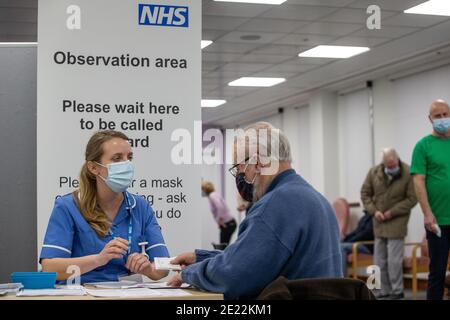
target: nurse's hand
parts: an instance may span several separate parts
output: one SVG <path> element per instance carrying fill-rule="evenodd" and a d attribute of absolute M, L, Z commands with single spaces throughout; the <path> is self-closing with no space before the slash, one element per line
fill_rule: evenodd
<path fill-rule="evenodd" d="M 195 263 L 196 261 L 196 254 L 193 252 L 188 252 L 178 255 L 178 256 L 169 262 L 172 264 L 177 264 L 181 265 L 182 269 L 183 269 L 188 266 Z"/>
<path fill-rule="evenodd" d="M 178 273 L 170 279 L 167 283 L 168 286 L 175 287 L 180 287 L 182 285 L 183 281 L 180 273 Z"/>
<path fill-rule="evenodd" d="M 122 259 L 125 254 L 127 253 L 128 249 L 128 241 L 124 239 L 120 238 L 116 238 L 116 239 L 110 241 L 104 248 L 97 256 L 99 265 L 102 266 L 107 264 L 110 260 L 115 259 Z"/>
<path fill-rule="evenodd" d="M 127 262 L 124 266 L 128 269 L 133 273 L 141 274 L 144 275 L 148 275 L 152 273 L 153 268 L 151 263 L 145 255 L 138 253 L 132 253 L 128 258 Z"/>

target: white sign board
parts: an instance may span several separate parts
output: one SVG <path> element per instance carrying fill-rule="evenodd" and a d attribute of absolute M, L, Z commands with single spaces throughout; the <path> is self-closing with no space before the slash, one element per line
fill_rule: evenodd
<path fill-rule="evenodd" d="M 145 197 L 152 203 L 170 253 L 174 255 L 200 246 L 201 213 L 196 210 L 200 201 L 200 168 L 196 165 L 175 165 L 171 156 L 177 141 L 171 141 L 172 132 L 183 127 L 194 135 L 194 122 L 201 120 L 200 102 L 201 98 L 201 1 L 177 0 L 160 1 L 156 0 L 39 0 L 38 16 L 38 66 L 37 151 L 38 245 L 40 250 L 50 214 L 56 197 L 71 192 L 78 187 L 78 176 L 84 160 L 85 147 L 91 135 L 98 130 L 113 129 L 124 132 L 131 140 L 136 168 L 135 181 L 130 191 Z"/>

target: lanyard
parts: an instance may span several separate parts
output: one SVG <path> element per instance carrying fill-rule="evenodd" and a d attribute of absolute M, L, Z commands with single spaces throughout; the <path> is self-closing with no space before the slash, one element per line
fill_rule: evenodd
<path fill-rule="evenodd" d="M 124 195 L 126 202 L 126 209 L 128 212 L 129 217 L 128 230 L 128 252 L 127 250 L 128 256 L 131 252 L 132 238 L 133 227 L 132 220 L 132 208 L 128 194 L 125 192 L 124 191 Z M 110 235 L 114 237 L 114 233 L 110 230 Z"/>

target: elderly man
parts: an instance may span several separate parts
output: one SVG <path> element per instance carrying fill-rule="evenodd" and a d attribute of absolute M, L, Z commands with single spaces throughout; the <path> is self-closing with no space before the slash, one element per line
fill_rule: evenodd
<path fill-rule="evenodd" d="M 411 172 L 413 176 L 416 193 L 423 213 L 428 243 L 430 261 L 427 294 L 427 299 L 436 300 L 443 298 L 445 277 L 450 246 L 450 107 L 444 100 L 437 100 L 430 106 L 429 119 L 433 127 L 432 134 L 421 139 L 416 145 L 413 154 Z"/>
<path fill-rule="evenodd" d="M 401 299 L 404 297 L 403 288 L 403 269 L 404 239 L 407 234 L 407 227 L 411 209 L 417 204 L 413 182 L 409 174 L 409 166 L 400 160 L 394 148 L 383 149 L 383 158 L 382 163 L 370 169 L 361 190 L 361 197 L 365 210 L 373 216 L 373 224 L 375 240 L 374 256 L 375 264 L 380 267 L 381 275 L 381 289 L 377 298 Z"/>
<path fill-rule="evenodd" d="M 334 212 L 327 200 L 291 168 L 291 153 L 289 143 L 284 134 L 267 123 L 259 123 L 246 129 L 244 136 L 235 142 L 234 165 L 230 170 L 235 178 L 238 191 L 244 199 L 254 203 L 240 227 L 237 240 L 223 251 L 213 251 L 197 250 L 193 253 L 180 254 L 173 262 L 187 267 L 168 282 L 172 285 L 180 285 L 183 281 L 205 290 L 224 293 L 225 299 L 254 298 L 270 283 L 278 277 L 283 276 L 289 279 L 312 278 L 322 277 L 327 278 L 342 277 L 341 260 L 339 248 L 339 230 Z M 239 150 L 244 150 L 246 155 L 240 155 Z M 266 135 L 271 139 L 262 139 Z"/>

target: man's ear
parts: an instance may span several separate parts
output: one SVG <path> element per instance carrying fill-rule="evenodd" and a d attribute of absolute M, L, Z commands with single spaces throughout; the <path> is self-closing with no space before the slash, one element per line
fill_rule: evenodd
<path fill-rule="evenodd" d="M 429 115 L 428 118 L 429 119 L 432 124 L 433 122 L 432 118 L 431 120 L 431 115 Z"/>

